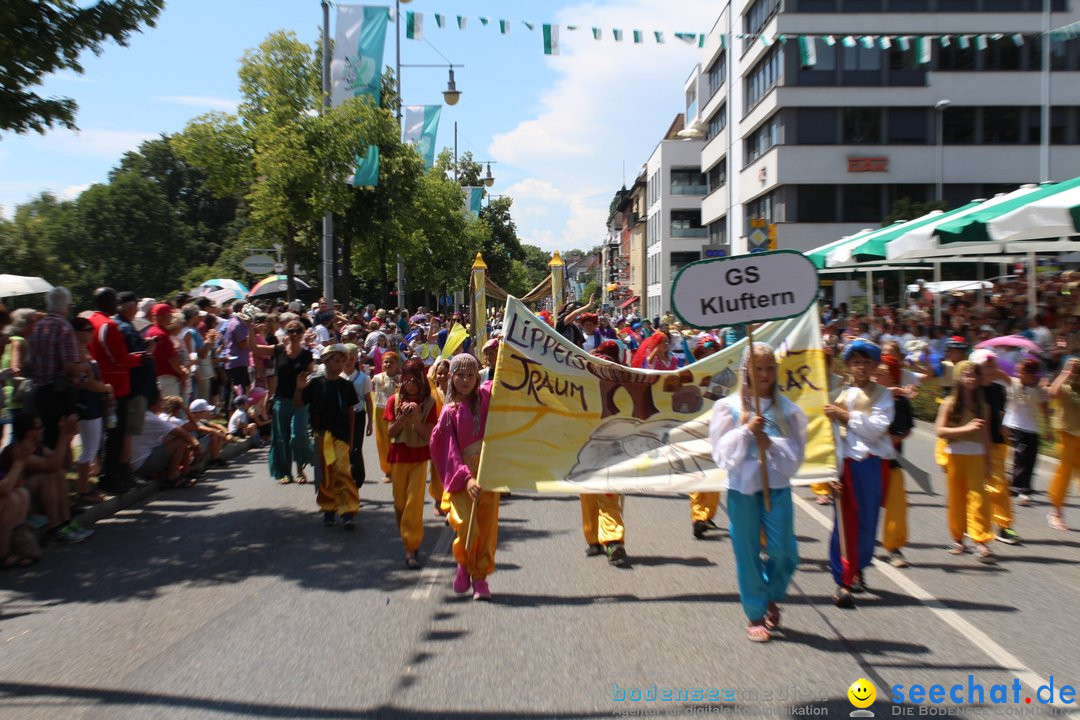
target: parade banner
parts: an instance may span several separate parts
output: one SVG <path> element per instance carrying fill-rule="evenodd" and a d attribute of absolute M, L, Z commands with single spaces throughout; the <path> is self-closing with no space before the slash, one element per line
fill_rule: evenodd
<path fill-rule="evenodd" d="M 677 371 L 634 370 L 590 355 L 568 341 L 512 296 L 507 302 L 478 479 L 484 489 L 560 493 L 672 493 L 724 489 L 725 475 L 713 462 L 708 432 L 713 403 L 735 391 L 746 344 L 745 340 Z M 809 419 L 806 458 L 793 483 L 802 485 L 837 477 L 833 428 L 821 410 L 828 401 L 826 373 L 817 311 L 815 306 L 797 317 L 765 324 L 755 331 L 755 338 L 775 347 L 779 363 L 777 382 L 783 394 L 802 408 Z"/>
<path fill-rule="evenodd" d="M 426 169 L 431 169 L 434 165 L 438 129 L 442 107 L 438 105 L 432 106 L 406 106 L 405 111 L 405 121 L 404 140 L 406 144 L 414 144 L 425 163 Z"/>
<path fill-rule="evenodd" d="M 337 11 L 335 44 L 331 67 L 332 89 L 331 96 L 334 106 L 339 105 L 349 98 L 367 96 L 371 98 L 374 105 L 379 106 L 381 98 L 381 73 L 388 20 L 388 8 L 384 6 L 339 5 Z M 370 145 L 364 156 L 357 157 L 357 169 L 349 182 L 358 187 L 377 186 L 379 179 L 379 154 L 377 145 Z"/>

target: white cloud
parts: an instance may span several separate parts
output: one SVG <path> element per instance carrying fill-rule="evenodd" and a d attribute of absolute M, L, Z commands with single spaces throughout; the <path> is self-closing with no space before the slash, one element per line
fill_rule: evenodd
<path fill-rule="evenodd" d="M 23 137 L 23 142 L 39 154 L 52 154 L 70 157 L 97 158 L 116 161 L 125 152 L 137 149 L 142 142 L 159 137 L 158 132 L 96 129 L 87 129 L 76 131 L 57 129 L 43 135 L 28 135 Z"/>
<path fill-rule="evenodd" d="M 233 99 L 208 96 L 156 96 L 153 99 L 158 101 L 192 107 L 229 112 L 236 112 L 239 102 L 238 100 Z"/>
<path fill-rule="evenodd" d="M 682 111 L 683 83 L 701 58 L 701 51 L 674 38 L 671 30 L 665 33 L 667 44 L 658 46 L 649 31 L 643 44 L 632 43 L 632 28 L 663 29 L 708 32 L 720 13 L 714 0 L 685 0 L 674 7 L 649 0 L 630 0 L 605 7 L 584 3 L 566 8 L 559 13 L 560 21 L 578 24 L 576 31 L 561 30 L 562 55 L 546 59 L 560 77 L 539 99 L 536 114 L 493 138 L 490 148 L 493 157 L 519 171 L 520 180 L 506 192 L 515 198 L 514 213 L 522 239 L 549 249 L 590 248 L 605 238 L 605 223 L 611 197 L 624 180 L 629 184 L 661 138 L 674 116 Z M 623 42 L 614 43 L 609 28 L 625 28 Z M 595 42 L 590 31 L 593 26 L 605 28 L 604 40 Z"/>
<path fill-rule="evenodd" d="M 91 187 L 92 183 L 84 183 L 66 187 L 60 192 L 59 197 L 64 200 L 73 200 L 77 198 L 86 190 Z"/>

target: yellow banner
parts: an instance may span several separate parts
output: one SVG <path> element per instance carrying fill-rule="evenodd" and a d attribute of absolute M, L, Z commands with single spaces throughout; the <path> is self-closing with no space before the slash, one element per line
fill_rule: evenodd
<path fill-rule="evenodd" d="M 513 297 L 507 300 L 503 331 L 478 478 L 485 489 L 561 493 L 650 493 L 724 489 L 725 475 L 712 460 L 708 429 L 713 403 L 734 391 L 746 340 L 674 372 L 631 369 L 591 356 L 565 339 Z M 821 412 L 827 401 L 827 382 L 816 306 L 800 317 L 765 324 L 755 332 L 755 340 L 770 343 L 779 353 L 778 383 L 783 394 L 801 407 L 809 418 L 807 456 L 793 484 L 806 484 L 836 477 L 836 453 L 831 425 Z"/>

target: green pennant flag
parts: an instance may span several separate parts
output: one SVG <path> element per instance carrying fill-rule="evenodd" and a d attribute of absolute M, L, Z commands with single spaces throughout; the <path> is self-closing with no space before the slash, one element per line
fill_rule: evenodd
<path fill-rule="evenodd" d="M 426 168 L 431 169 L 434 164 L 437 135 L 442 106 L 437 104 L 432 106 L 410 106 L 405 108 L 404 131 L 404 143 L 415 145 L 419 154 L 424 158 Z"/>
<path fill-rule="evenodd" d="M 677 32 L 679 33 L 675 33 L 675 37 L 680 40 L 688 44 L 694 44 L 697 39 L 697 35 L 694 33 Z"/>
<path fill-rule="evenodd" d="M 834 35 L 827 35 L 823 37 L 827 46 L 831 47 L 835 46 L 836 41 Z"/>
<path fill-rule="evenodd" d="M 655 40 L 657 44 L 664 44 L 665 42 L 664 36 L 662 32 L 658 31 L 654 31 Z"/>
<path fill-rule="evenodd" d="M 699 48 L 704 48 L 706 43 L 706 39 L 707 37 L 705 33 L 699 34 L 699 39 L 698 44 Z"/>
<path fill-rule="evenodd" d="M 423 40 L 423 14 L 411 11 L 406 11 L 406 38 L 413 40 Z"/>
<path fill-rule="evenodd" d="M 816 45 L 815 37 L 799 36 L 798 41 L 800 52 L 800 63 L 802 67 L 811 67 L 815 66 L 817 62 Z"/>
<path fill-rule="evenodd" d="M 620 29 L 613 29 L 613 37 L 616 42 L 621 42 L 623 39 L 623 31 Z"/>
<path fill-rule="evenodd" d="M 487 26 L 490 22 L 489 18 L 485 17 L 479 17 L 479 19 L 482 25 Z"/>
<path fill-rule="evenodd" d="M 951 44 L 951 37 L 948 35 L 944 35 L 939 38 L 940 44 L 942 48 L 948 48 Z"/>
<path fill-rule="evenodd" d="M 727 46 L 727 34 L 720 34 L 720 45 L 721 49 L 726 50 Z"/>
<path fill-rule="evenodd" d="M 970 37 L 967 35 L 960 35 L 957 39 L 957 43 L 959 48 L 965 50 L 970 47 Z"/>
<path fill-rule="evenodd" d="M 901 36 L 897 38 L 898 45 L 901 51 L 906 52 L 911 49 L 911 41 L 910 37 L 906 36 Z"/>
<path fill-rule="evenodd" d="M 856 47 L 856 39 L 852 36 L 848 35 L 843 37 L 841 41 L 842 45 L 847 48 L 852 48 Z"/>
<path fill-rule="evenodd" d="M 467 18 L 463 16 L 457 15 L 457 23 L 460 30 L 465 30 L 467 25 Z"/>
<path fill-rule="evenodd" d="M 988 49 L 988 40 L 986 35 L 980 35 L 975 35 L 975 44 L 977 49 L 981 51 Z"/>
<path fill-rule="evenodd" d="M 434 16 L 438 28 L 443 28 L 445 24 L 445 16 L 436 13 Z"/>
<path fill-rule="evenodd" d="M 535 27 L 534 23 L 527 21 L 522 21 L 522 24 L 526 27 L 531 31 L 535 30 Z"/>
<path fill-rule="evenodd" d="M 559 32 L 559 25 L 555 24 L 543 24 L 544 55 L 560 55 Z"/>
<path fill-rule="evenodd" d="M 465 195 L 466 208 L 468 212 L 474 216 L 478 216 L 482 207 L 482 201 L 485 188 L 482 186 L 472 187 L 474 186 L 468 186 L 463 188 Z"/>
<path fill-rule="evenodd" d="M 916 56 L 919 64 L 926 64 L 931 62 L 932 54 L 932 37 L 921 37 L 916 39 Z"/>
<path fill-rule="evenodd" d="M 500 33 L 504 35 L 508 34 L 510 30 L 510 24 L 508 20 L 503 20 L 499 20 L 500 29 Z"/>
<path fill-rule="evenodd" d="M 890 36 L 882 36 L 878 38 L 878 44 L 879 48 L 883 50 L 889 50 L 892 46 L 892 42 Z"/>
<path fill-rule="evenodd" d="M 331 98 L 334 105 L 339 105 L 350 98 L 368 96 L 377 108 L 381 98 L 381 75 L 379 71 L 382 66 L 389 16 L 385 7 L 369 7 L 350 5 L 339 5 L 337 9 L 336 31 L 333 56 L 331 64 L 332 87 Z M 373 186 L 379 183 L 379 148 L 373 145 L 368 147 L 363 157 L 356 157 L 357 168 L 350 182 L 357 186 Z"/>
<path fill-rule="evenodd" d="M 1011 36 L 1013 42 L 1016 46 L 1020 46 L 1024 45 L 1024 36 L 1020 33 L 1016 33 Z"/>
<path fill-rule="evenodd" d="M 643 41 L 643 32 L 639 30 L 632 30 L 632 35 L 634 44 L 641 44 Z"/>
<path fill-rule="evenodd" d="M 592 31 L 595 40 L 602 40 L 602 32 L 600 28 L 594 27 L 593 26 Z"/>
<path fill-rule="evenodd" d="M 860 37 L 860 43 L 864 49 L 873 49 L 875 44 L 875 40 L 873 36 L 867 36 L 865 35 Z"/>

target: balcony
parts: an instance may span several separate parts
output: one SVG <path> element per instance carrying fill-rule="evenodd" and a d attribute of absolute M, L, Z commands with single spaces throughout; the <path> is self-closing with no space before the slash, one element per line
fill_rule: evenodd
<path fill-rule="evenodd" d="M 704 196 L 708 191 L 708 186 L 705 184 L 672 184 L 670 194 L 673 195 L 696 196 Z"/>
<path fill-rule="evenodd" d="M 672 227 L 670 230 L 670 237 L 674 239 L 687 239 L 708 238 L 708 229 L 705 227 Z"/>

